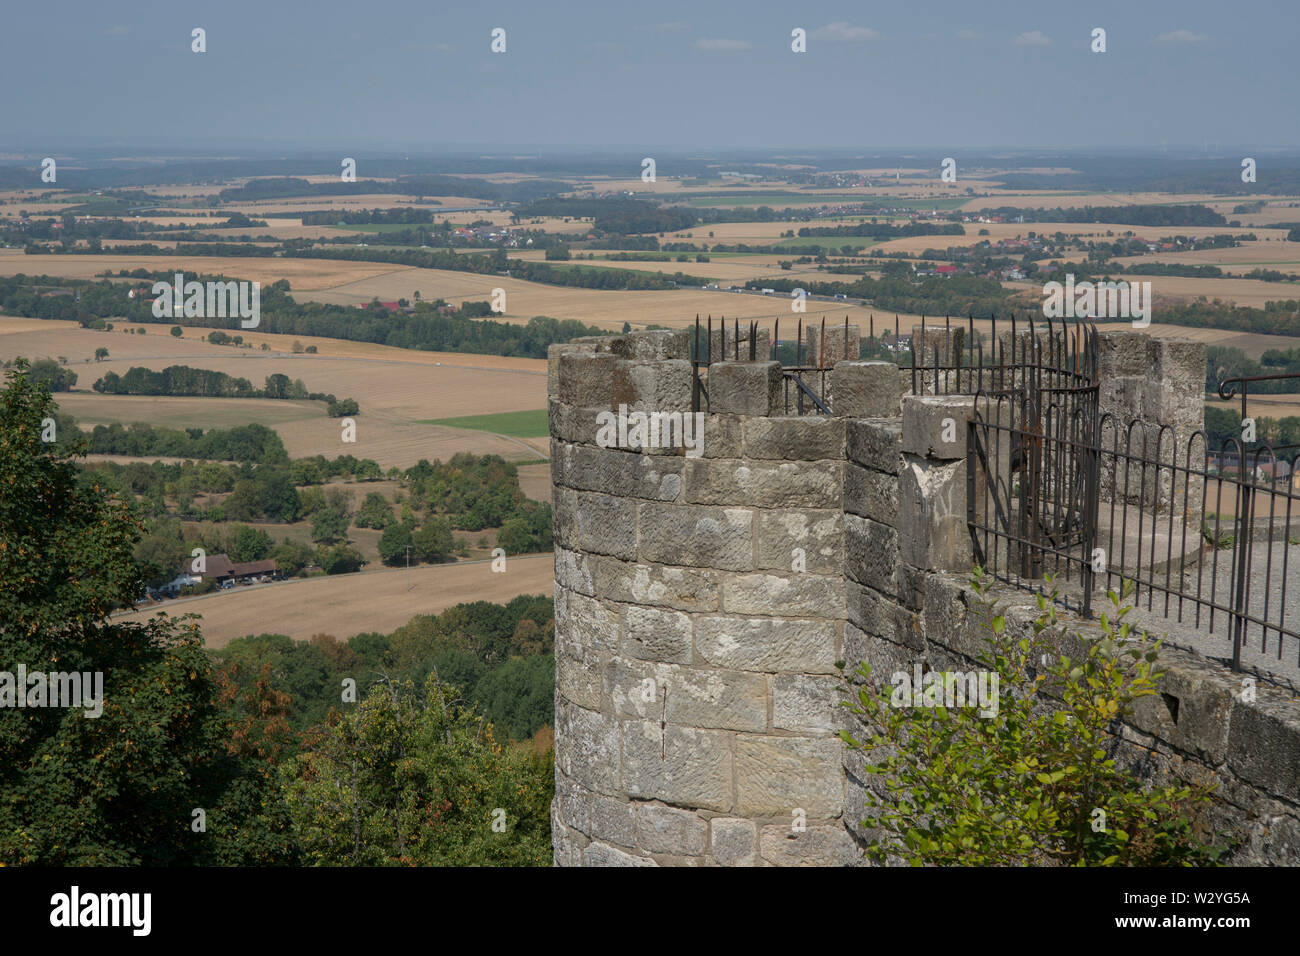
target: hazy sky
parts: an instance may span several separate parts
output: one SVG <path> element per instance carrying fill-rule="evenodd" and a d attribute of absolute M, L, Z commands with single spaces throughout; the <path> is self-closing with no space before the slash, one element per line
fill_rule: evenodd
<path fill-rule="evenodd" d="M 938 146 L 1006 147 L 1203 146 L 1300 146 L 1297 67 L 1300 4 L 1295 0 L 1167 0 L 856 2 L 541 2 L 448 4 L 410 0 L 256 0 L 45 3 L 10 0 L 0 26 L 0 152 L 44 152 L 97 139 L 124 146 L 338 147 L 353 155 L 392 147 L 438 151 L 464 146 L 629 147 L 644 149 Z M 190 52 L 192 27 L 207 29 L 207 53 Z M 808 30 L 808 53 L 790 50 L 792 28 Z M 1090 52 L 1092 28 L 1107 29 L 1107 53 Z M 506 53 L 489 51 L 494 27 L 506 29 Z"/>

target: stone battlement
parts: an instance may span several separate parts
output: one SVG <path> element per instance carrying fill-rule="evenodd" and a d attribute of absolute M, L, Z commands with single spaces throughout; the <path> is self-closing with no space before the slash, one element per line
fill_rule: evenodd
<path fill-rule="evenodd" d="M 861 861 L 863 795 L 871 781 L 837 736 L 851 725 L 838 666 L 958 665 L 972 650 L 963 576 L 971 561 L 966 516 L 966 430 L 972 397 L 910 395 L 910 374 L 887 362 L 838 361 L 829 375 L 833 415 L 784 416 L 781 367 L 770 361 L 717 362 L 705 369 L 708 400 L 694 447 L 639 427 L 650 415 L 691 418 L 693 378 L 686 331 L 651 331 L 551 346 L 549 407 L 555 543 L 556 694 L 555 715 L 556 797 L 551 816 L 558 865 L 852 865 Z M 1185 698 L 1181 724 L 1157 713 L 1134 722 L 1132 747 L 1165 757 L 1159 772 L 1215 771 L 1230 779 L 1236 803 L 1224 819 L 1246 812 L 1275 820 L 1275 835 L 1250 851 L 1272 862 L 1300 855 L 1300 711 L 1260 688 L 1261 699 L 1284 710 L 1234 718 L 1209 730 L 1223 746 L 1205 749 L 1190 718 L 1235 683 L 1226 670 L 1211 681 L 1203 661 L 1174 661 L 1169 680 Z M 1205 347 L 1155 344 L 1143 335 L 1109 350 L 1116 372 L 1106 383 L 1112 410 L 1128 403 L 1170 409 L 1130 352 L 1149 349 L 1163 380 L 1200 395 Z M 1263 769 L 1254 778 L 1231 760 L 1232 726 L 1283 744 L 1291 777 Z M 1199 354 L 1201 377 L 1188 378 Z"/>

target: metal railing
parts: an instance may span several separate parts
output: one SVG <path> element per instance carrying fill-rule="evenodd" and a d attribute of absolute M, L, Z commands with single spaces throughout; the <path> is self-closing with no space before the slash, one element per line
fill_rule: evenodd
<path fill-rule="evenodd" d="M 989 361 L 972 340 L 956 355 L 950 325 L 942 335 L 950 354 L 925 346 L 913 375 L 918 388 L 948 394 L 974 393 L 967 448 L 967 516 L 974 560 L 1002 581 L 1038 591 L 1049 573 L 1066 586 L 1057 599 L 1090 615 L 1094 592 L 1130 586 L 1133 606 L 1201 632 L 1196 646 L 1227 648 L 1222 656 L 1235 668 L 1269 668 L 1269 661 L 1287 661 L 1283 669 L 1300 668 L 1300 608 L 1293 606 L 1291 546 L 1300 545 L 1300 453 L 1287 457 L 1271 445 L 1230 438 L 1214 449 L 1205 430 L 1179 435 L 1172 426 L 1099 414 L 1095 330 L 1048 324 L 1046 332 L 1030 323 L 1023 347 L 1015 333 L 1005 349 L 995 340 Z M 1249 383 L 1300 377 L 1294 373 L 1224 380 L 1218 391 L 1225 400 L 1240 393 L 1245 418 Z"/>
<path fill-rule="evenodd" d="M 779 320 L 775 320 L 766 349 L 758 347 L 765 331 L 756 320 L 742 324 L 734 318 L 729 341 L 725 316 L 719 320 L 715 334 L 714 321 L 710 315 L 703 324 L 697 315 L 690 342 L 692 373 L 692 412 L 708 409 L 707 371 L 710 365 L 720 361 L 780 361 L 781 344 Z M 832 414 L 829 398 L 828 377 L 834 362 L 845 357 L 857 358 L 850 345 L 849 321 L 846 315 L 843 327 L 843 344 L 837 355 L 832 350 L 832 362 L 827 361 L 827 334 L 826 319 L 822 317 L 817 349 L 813 345 L 812 324 L 805 325 L 801 318 L 796 322 L 796 336 L 792 344 L 794 348 L 794 364 L 782 364 L 784 414 Z"/>

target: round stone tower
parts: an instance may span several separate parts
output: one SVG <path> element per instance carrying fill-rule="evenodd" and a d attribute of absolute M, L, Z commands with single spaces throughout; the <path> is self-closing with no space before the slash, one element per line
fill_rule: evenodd
<path fill-rule="evenodd" d="M 549 385 L 555 543 L 556 692 L 555 711 L 556 798 L 551 812 L 557 865 L 727 865 L 850 864 L 859 853 L 843 822 L 846 796 L 839 661 L 843 661 L 853 585 L 846 586 L 846 567 L 876 565 L 881 576 L 892 577 L 898 548 L 895 529 L 845 513 L 846 474 L 856 499 L 875 494 L 888 509 L 897 485 L 898 432 L 861 433 L 861 457 L 877 456 L 883 464 L 873 484 L 870 469 L 846 463 L 846 418 L 786 415 L 786 383 L 777 362 L 722 362 L 707 368 L 705 413 L 692 414 L 693 379 L 686 332 L 650 331 L 552 346 Z M 848 362 L 837 368 L 835 388 L 845 410 L 884 381 L 886 403 L 899 404 L 896 368 L 872 385 L 848 368 L 881 364 Z"/>

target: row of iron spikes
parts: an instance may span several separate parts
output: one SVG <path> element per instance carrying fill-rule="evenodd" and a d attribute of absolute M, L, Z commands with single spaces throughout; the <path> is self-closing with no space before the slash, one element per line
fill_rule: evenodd
<path fill-rule="evenodd" d="M 695 336 L 692 344 L 693 360 L 696 364 L 703 364 L 707 365 L 712 363 L 712 315 L 708 315 L 706 328 L 708 353 L 707 361 L 699 363 L 700 335 L 700 317 L 697 313 L 695 325 Z M 748 323 L 750 361 L 756 360 L 758 321 L 754 320 Z M 821 322 L 821 335 L 818 368 L 823 370 L 825 362 L 826 319 L 823 315 Z M 796 347 L 796 366 L 801 364 L 803 341 L 803 321 L 801 317 L 798 324 Z M 733 320 L 733 354 L 735 360 L 739 361 L 739 345 L 740 337 L 738 318 Z M 779 346 L 779 318 L 774 323 L 773 339 L 770 349 L 769 358 L 775 361 L 776 351 Z M 721 316 L 719 328 L 721 335 L 720 351 L 725 362 L 726 351 L 725 332 L 725 316 Z M 846 313 L 844 321 L 844 354 L 848 356 L 849 330 L 849 317 Z"/>
<path fill-rule="evenodd" d="M 1071 335 L 1063 334 L 1058 342 L 1053 332 L 1053 320 L 1046 316 L 1050 349 L 1066 361 L 1070 358 Z M 967 352 L 973 356 L 978 351 L 979 361 L 974 367 L 983 369 L 983 342 L 981 337 L 977 343 L 973 322 L 973 314 L 968 314 Z M 1076 319 L 1073 356 L 1076 374 L 1080 371 L 1081 351 L 1080 334 L 1089 337 L 1094 333 L 1084 328 L 1082 319 Z M 1005 349 L 997 335 L 997 317 L 994 313 L 990 318 L 993 339 L 991 344 L 999 367 L 1005 365 Z M 1042 346 L 1034 332 L 1034 323 L 1032 317 L 1027 319 L 1031 342 L 1025 345 L 1025 351 L 1032 349 L 1036 355 L 1041 355 Z M 1016 363 L 1016 315 L 1013 310 L 1010 314 L 1011 332 L 1011 365 Z M 755 359 L 758 324 L 756 320 L 749 323 L 750 359 Z M 803 322 L 802 317 L 798 324 L 796 344 L 796 365 L 802 364 Z M 826 319 L 823 315 L 821 322 L 822 333 L 817 368 L 824 368 Z M 739 361 L 739 318 L 733 320 L 733 357 Z M 709 358 L 704 364 L 712 363 L 712 317 L 710 313 L 707 320 Z M 775 358 L 775 351 L 779 345 L 779 318 L 775 321 L 771 355 Z M 725 358 L 725 315 L 720 320 L 721 345 L 720 352 Z M 844 321 L 844 352 L 848 355 L 849 317 L 846 313 Z M 698 363 L 700 316 L 696 315 L 695 359 Z M 951 316 L 944 316 L 945 338 L 951 340 Z M 875 339 L 873 312 L 869 316 L 869 338 Z M 895 342 L 900 338 L 900 317 L 895 314 Z M 924 344 L 927 316 L 921 315 L 921 337 Z M 1069 322 L 1063 319 L 1061 323 L 1063 333 L 1068 332 Z M 936 370 L 938 366 L 938 347 L 934 346 L 934 354 Z M 914 377 L 918 365 L 913 361 Z M 1085 338 L 1083 343 L 1090 344 L 1089 338 Z"/>

